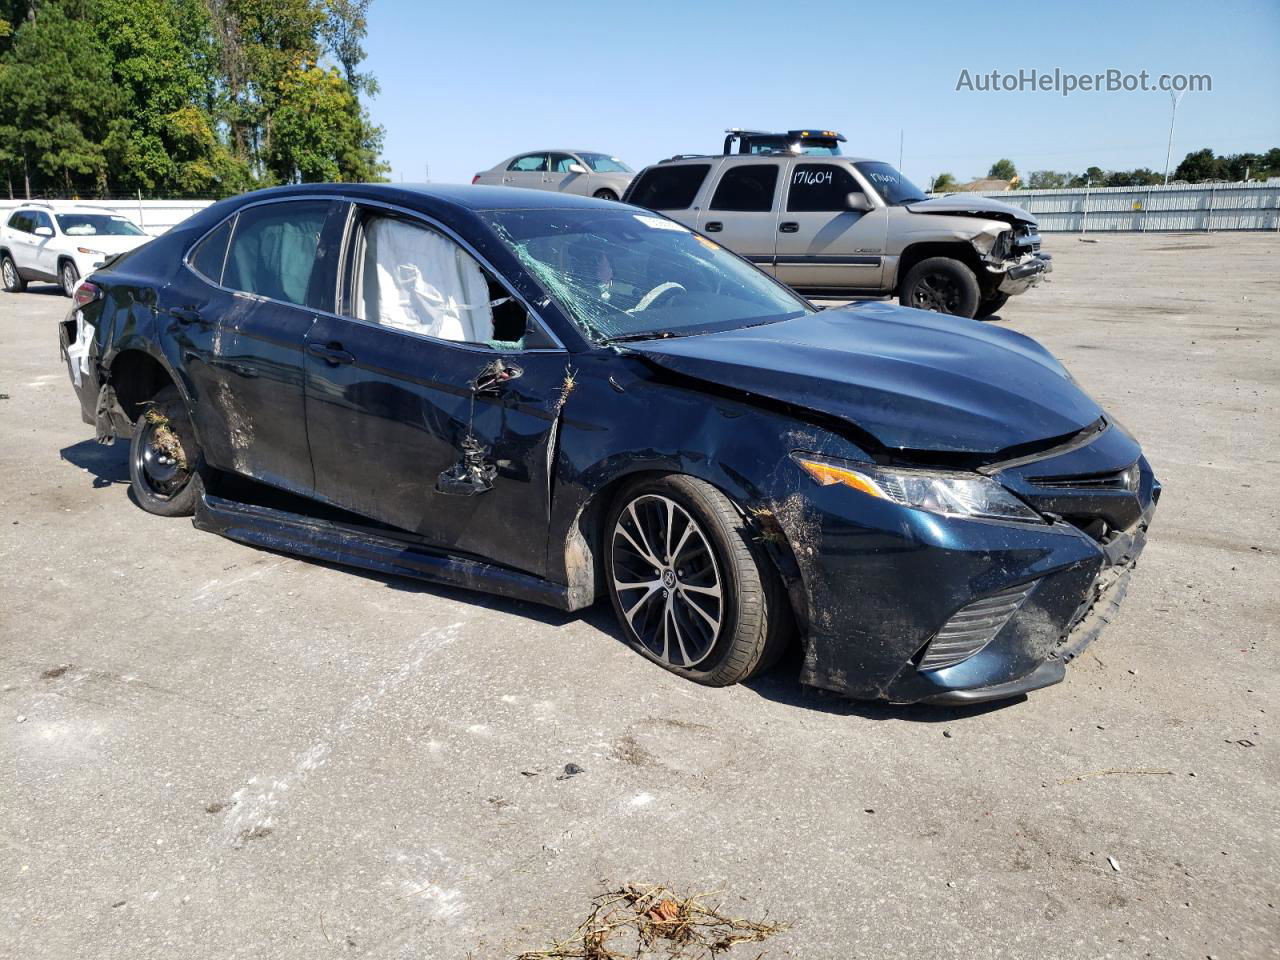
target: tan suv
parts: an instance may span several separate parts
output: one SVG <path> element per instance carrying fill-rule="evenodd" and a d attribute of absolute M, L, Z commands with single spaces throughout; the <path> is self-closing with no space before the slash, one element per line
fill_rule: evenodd
<path fill-rule="evenodd" d="M 969 317 L 989 317 L 1052 270 L 1050 254 L 1041 253 L 1037 220 L 1017 207 L 973 194 L 928 198 L 888 163 L 843 156 L 773 155 L 681 156 L 647 167 L 635 178 L 622 200 L 658 211 L 712 237 L 802 293 L 818 297 L 897 295 L 902 305 Z"/>

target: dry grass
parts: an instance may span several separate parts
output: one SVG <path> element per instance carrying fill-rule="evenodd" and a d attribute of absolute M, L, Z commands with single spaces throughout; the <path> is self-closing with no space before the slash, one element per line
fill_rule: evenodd
<path fill-rule="evenodd" d="M 517 960 L 635 960 L 646 957 L 664 957 L 670 960 L 697 960 L 716 957 L 741 944 L 758 943 L 788 928 L 785 923 L 772 923 L 728 916 L 699 899 L 702 895 L 681 897 L 662 885 L 642 886 L 628 885 L 594 898 L 591 913 L 569 937 L 544 949 L 521 954 Z"/>
<path fill-rule="evenodd" d="M 178 434 L 173 429 L 169 419 L 163 412 L 153 406 L 146 409 L 145 417 L 154 427 L 152 438 L 154 446 L 162 453 L 176 462 L 183 471 L 189 468 L 185 452 Z"/>

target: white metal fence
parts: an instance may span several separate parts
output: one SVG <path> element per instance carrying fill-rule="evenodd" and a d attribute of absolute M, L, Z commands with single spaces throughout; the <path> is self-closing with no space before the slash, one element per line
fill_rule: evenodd
<path fill-rule="evenodd" d="M 127 217 L 153 236 L 162 234 L 183 220 L 210 205 L 213 201 L 205 200 L 88 200 L 80 201 L 60 200 L 32 201 L 47 206 L 57 211 L 79 206 L 84 206 L 104 209 Z M 10 211 L 28 201 L 0 199 L 0 220 L 7 219 Z"/>
<path fill-rule="evenodd" d="M 1133 232 L 1212 231 L 1280 231 L 1280 179 L 1263 182 L 1246 182 L 1136 187 L 1080 188 L 991 192 L 981 194 L 1023 208 L 1038 218 L 1041 232 L 1082 232 L 1125 231 Z"/>

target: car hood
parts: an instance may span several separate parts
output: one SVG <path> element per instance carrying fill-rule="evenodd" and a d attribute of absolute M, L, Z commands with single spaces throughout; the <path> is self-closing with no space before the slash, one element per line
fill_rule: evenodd
<path fill-rule="evenodd" d="M 117 235 L 99 235 L 75 236 L 67 235 L 67 241 L 73 241 L 76 248 L 81 247 L 108 255 L 120 254 L 131 250 L 151 240 L 151 236 Z"/>
<path fill-rule="evenodd" d="M 1044 347 L 1021 334 L 980 322 L 877 303 L 823 311 L 790 320 L 716 333 L 631 343 L 627 346 L 658 366 L 680 374 L 844 420 L 890 448 L 951 453 L 986 454 L 1069 435 L 1096 421 L 1103 413 Z"/>
<path fill-rule="evenodd" d="M 1020 223 L 1038 225 L 1036 218 L 1026 211 L 1011 204 L 975 194 L 963 193 L 930 198 L 905 205 L 910 213 L 971 216 L 1000 220 L 1015 224 Z"/>

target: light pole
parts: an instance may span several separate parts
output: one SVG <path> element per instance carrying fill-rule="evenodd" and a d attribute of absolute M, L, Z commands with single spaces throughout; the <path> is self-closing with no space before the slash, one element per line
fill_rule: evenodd
<path fill-rule="evenodd" d="M 1172 104 L 1170 129 L 1166 157 L 1166 163 L 1164 177 L 1164 184 L 1167 185 L 1169 178 L 1169 170 L 1171 155 L 1172 140 L 1176 118 L 1176 110 L 1179 103 L 1186 91 L 1176 92 L 1170 91 L 1170 96 Z"/>

